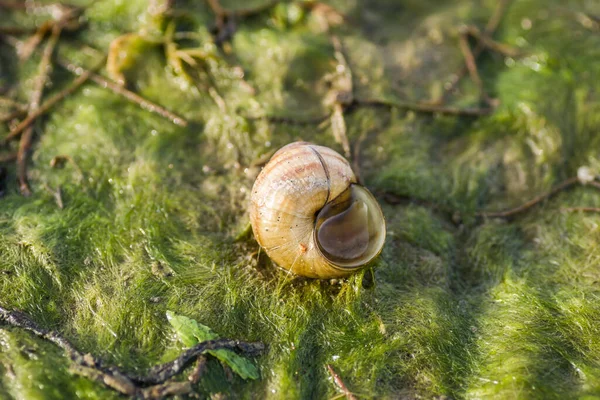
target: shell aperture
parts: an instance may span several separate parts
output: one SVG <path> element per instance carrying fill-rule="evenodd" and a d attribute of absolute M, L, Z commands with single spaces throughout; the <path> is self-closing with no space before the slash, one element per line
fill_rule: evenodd
<path fill-rule="evenodd" d="M 381 231 L 381 226 L 385 224 L 383 215 L 380 208 L 375 199 L 368 190 L 356 184 L 352 184 L 346 191 L 325 206 L 318 214 L 315 229 L 316 241 L 323 256 L 336 265 L 343 268 L 355 268 L 367 263 L 377 256 L 382 248 L 385 237 L 385 233 Z"/>

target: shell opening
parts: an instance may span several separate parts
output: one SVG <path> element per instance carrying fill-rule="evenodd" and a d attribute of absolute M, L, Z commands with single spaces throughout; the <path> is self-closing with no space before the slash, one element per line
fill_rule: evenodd
<path fill-rule="evenodd" d="M 317 214 L 315 230 L 315 240 L 322 255 L 334 265 L 341 268 L 357 268 L 369 262 L 379 254 L 385 241 L 385 220 L 381 209 L 377 201 L 367 189 L 357 184 L 353 184 L 336 198 L 325 205 Z"/>

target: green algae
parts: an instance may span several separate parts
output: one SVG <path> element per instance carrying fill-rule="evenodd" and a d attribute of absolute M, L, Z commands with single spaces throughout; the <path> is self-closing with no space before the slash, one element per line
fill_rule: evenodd
<path fill-rule="evenodd" d="M 499 109 L 490 116 L 473 119 L 421 115 L 397 110 L 359 109 L 347 117 L 348 135 L 353 143 L 367 133 L 361 156 L 361 174 L 367 186 L 376 194 L 390 193 L 415 200 L 414 204 L 384 204 L 389 240 L 373 271 L 374 285 L 366 289 L 362 272 L 341 283 L 294 281 L 265 262 L 252 238 L 235 240 L 247 224 L 247 196 L 257 171 L 252 162 L 280 146 L 301 138 L 340 149 L 328 128 L 279 124 L 244 117 L 269 115 L 316 116 L 325 114 L 326 78 L 333 71 L 333 49 L 310 15 L 299 15 L 287 4 L 240 23 L 230 54 L 205 65 L 227 107 L 221 110 L 205 90 L 195 87 L 168 67 L 162 46 L 154 44 L 137 57 L 128 75 L 135 90 L 193 122 L 181 129 L 97 86 L 88 85 L 55 108 L 40 127 L 30 166 L 35 196 L 22 199 L 13 189 L 0 202 L 0 301 L 4 307 L 24 310 L 43 326 L 61 331 L 81 349 L 134 372 L 172 358 L 181 350 L 164 315 L 168 309 L 201 321 L 225 337 L 266 341 L 269 352 L 256 360 L 262 378 L 258 382 L 230 381 L 213 363 L 197 390 L 204 396 L 219 392 L 235 397 L 284 398 L 331 398 L 337 393 L 325 367 L 330 363 L 353 392 L 363 398 L 598 398 L 600 394 L 600 297 L 598 261 L 598 215 L 560 212 L 561 207 L 600 205 L 599 193 L 587 187 L 562 193 L 514 221 L 474 221 L 475 210 L 495 210 L 515 206 L 570 176 L 583 164 L 600 171 L 599 32 L 578 22 L 576 12 L 600 15 L 597 3 L 583 0 L 560 1 L 514 0 L 495 37 L 502 42 L 521 48 L 526 54 L 517 60 L 486 53 L 479 64 L 486 89 L 501 101 Z M 467 21 L 483 26 L 494 9 L 495 1 L 390 1 L 331 2 L 351 20 L 339 30 L 353 71 L 356 96 L 363 98 L 435 99 L 444 83 L 462 63 L 457 43 L 458 26 Z M 70 374 L 67 359 L 58 349 L 16 329 L 0 327 L 0 398 L 118 398 L 101 385 Z M 116 36 L 148 28 L 147 1 L 96 1 L 85 13 L 88 25 L 76 39 L 65 39 L 60 54 L 84 65 L 93 65 L 96 53 L 77 51 L 83 43 L 104 51 Z M 18 97 L 26 102 L 39 58 L 18 64 L 10 47 L 0 46 L 0 83 L 23 81 Z M 188 11 L 180 29 L 195 31 L 208 51 L 212 16 L 203 2 L 177 2 L 177 8 Z M 475 86 L 466 79 L 452 102 L 469 106 L 478 98 Z M 46 18 L 15 12 L 5 22 L 29 26 Z M 69 154 L 82 172 L 68 162 L 61 170 L 49 167 L 51 158 Z M 65 207 L 61 211 L 43 185 L 62 188 Z M 57 68 L 50 91 L 60 90 L 72 77 Z M 458 226 L 443 211 L 458 210 L 464 222 Z M 239 65 L 255 93 L 241 83 Z M 15 170 L 9 169 L 9 184 L 15 181 Z M 222 2 L 231 7 L 246 2 Z"/>

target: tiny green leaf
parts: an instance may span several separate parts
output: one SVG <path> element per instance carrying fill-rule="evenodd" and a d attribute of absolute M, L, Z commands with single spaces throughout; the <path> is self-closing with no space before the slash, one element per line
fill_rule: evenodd
<path fill-rule="evenodd" d="M 200 342 L 217 339 L 220 337 L 208 327 L 184 316 L 177 315 L 168 310 L 166 314 L 169 322 L 172 326 L 180 339 L 185 346 L 191 347 Z M 243 379 L 259 379 L 258 371 L 252 362 L 229 349 L 220 349 L 218 350 L 209 350 L 208 353 L 215 357 L 228 366 Z"/>

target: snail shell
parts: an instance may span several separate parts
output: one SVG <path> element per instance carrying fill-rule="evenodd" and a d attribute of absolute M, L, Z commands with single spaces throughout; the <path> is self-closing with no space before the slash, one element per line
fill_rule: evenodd
<path fill-rule="evenodd" d="M 355 176 L 347 160 L 329 148 L 304 142 L 295 142 L 278 150 L 260 173 L 253 186 L 251 198 L 250 219 L 256 240 L 276 264 L 298 275 L 315 278 L 334 278 L 348 275 L 370 262 L 379 254 L 384 244 L 386 228 L 382 211 L 376 200 L 368 190 L 358 184 Z"/>

